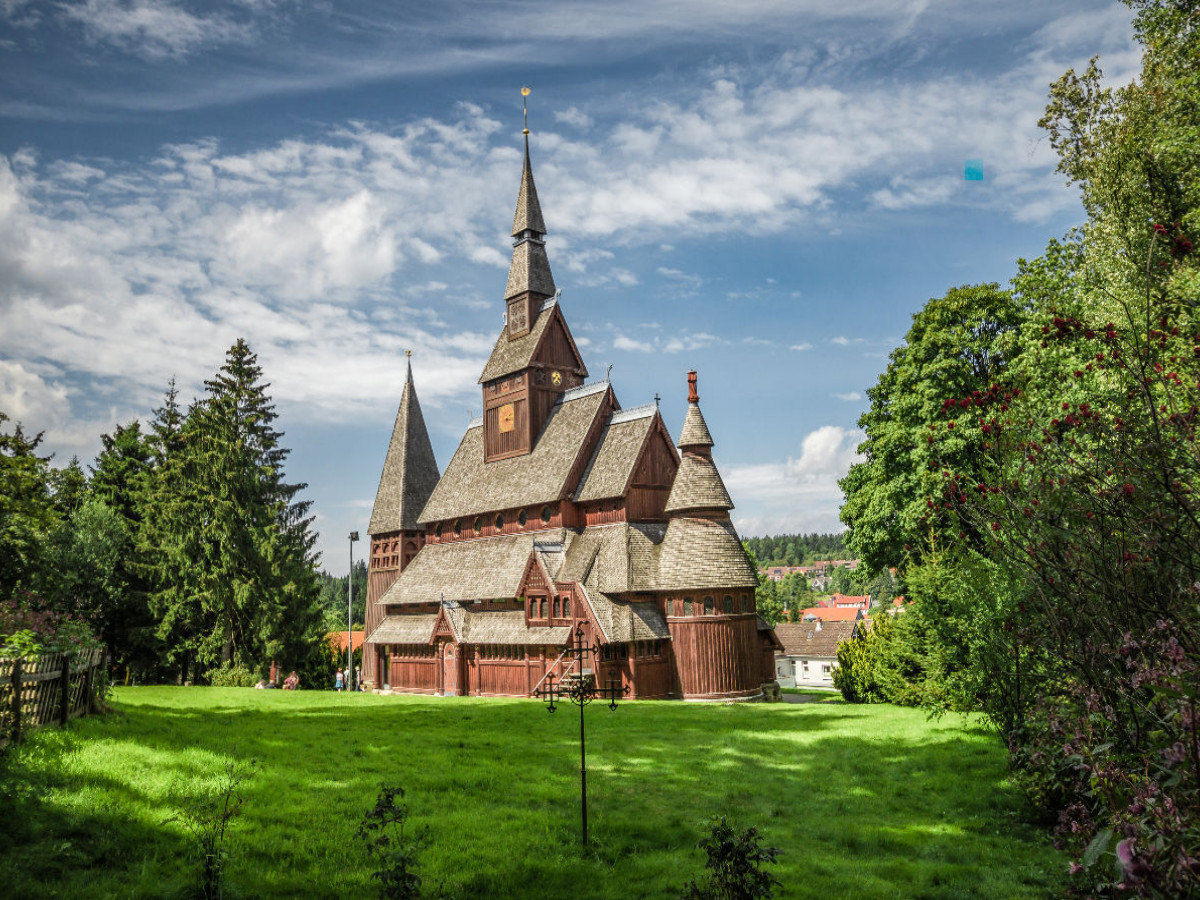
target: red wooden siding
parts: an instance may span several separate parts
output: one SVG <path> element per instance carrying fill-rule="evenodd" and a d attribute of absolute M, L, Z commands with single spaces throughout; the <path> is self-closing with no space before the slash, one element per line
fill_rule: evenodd
<path fill-rule="evenodd" d="M 756 620 L 749 616 L 726 617 L 713 615 L 690 619 L 671 619 L 667 622 L 672 635 L 680 685 L 684 698 L 705 699 L 746 696 L 758 693 L 761 688 L 761 652 Z"/>

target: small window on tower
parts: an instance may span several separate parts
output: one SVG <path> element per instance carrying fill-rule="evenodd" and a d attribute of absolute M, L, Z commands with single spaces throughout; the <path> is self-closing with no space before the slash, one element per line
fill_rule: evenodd
<path fill-rule="evenodd" d="M 483 524 L 481 517 L 477 517 L 474 521 L 473 526 L 473 530 L 475 534 L 479 534 L 482 532 Z"/>
<path fill-rule="evenodd" d="M 551 508 L 548 504 L 542 508 L 541 515 L 541 519 L 543 523 L 550 523 L 552 514 Z"/>
<path fill-rule="evenodd" d="M 704 599 L 704 615 L 710 615 L 714 614 L 715 606 L 713 597 L 707 595 Z"/>
<path fill-rule="evenodd" d="M 461 520 L 456 520 L 453 527 L 454 533 L 457 536 L 461 536 L 462 532 L 462 525 Z"/>
<path fill-rule="evenodd" d="M 725 595 L 723 599 L 723 610 L 725 614 L 732 614 L 734 611 L 733 599 L 732 595 Z"/>
<path fill-rule="evenodd" d="M 521 510 L 518 516 L 518 524 L 522 527 L 526 526 L 527 520 L 527 514 L 525 510 Z"/>
<path fill-rule="evenodd" d="M 435 529 L 435 537 L 440 539 L 443 534 L 443 526 L 440 522 Z"/>
<path fill-rule="evenodd" d="M 505 520 L 503 515 L 497 515 L 495 522 L 495 527 L 498 532 L 503 529 L 505 524 Z"/>

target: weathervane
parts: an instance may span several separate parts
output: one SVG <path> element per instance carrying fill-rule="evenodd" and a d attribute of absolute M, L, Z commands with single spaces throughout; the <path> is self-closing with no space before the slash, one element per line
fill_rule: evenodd
<path fill-rule="evenodd" d="M 527 106 L 526 99 L 532 91 L 528 86 L 523 86 L 521 90 L 523 110 L 523 134 L 527 136 L 531 133 L 528 128 L 527 115 Z"/>

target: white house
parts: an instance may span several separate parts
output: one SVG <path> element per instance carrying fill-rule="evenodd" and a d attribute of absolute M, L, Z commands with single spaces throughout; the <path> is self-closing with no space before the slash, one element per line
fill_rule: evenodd
<path fill-rule="evenodd" d="M 781 623 L 775 626 L 775 633 L 785 650 L 776 653 L 776 675 L 781 687 L 833 687 L 832 674 L 837 665 L 836 654 L 838 643 L 854 638 L 858 625 L 857 621 L 822 621 L 818 619 L 796 623 Z"/>

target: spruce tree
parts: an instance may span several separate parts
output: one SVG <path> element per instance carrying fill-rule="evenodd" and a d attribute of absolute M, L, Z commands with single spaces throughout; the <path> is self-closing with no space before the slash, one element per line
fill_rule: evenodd
<path fill-rule="evenodd" d="M 154 429 L 164 455 L 157 465 L 153 501 L 160 538 L 156 606 L 161 616 L 160 633 L 172 643 L 175 658 L 193 651 L 201 666 L 238 665 L 262 669 L 272 658 L 282 662 L 306 655 L 316 635 L 318 611 L 309 502 L 297 498 L 306 485 L 286 483 L 283 469 L 289 451 L 281 445 L 282 433 L 275 429 L 276 414 L 255 355 L 241 339 L 227 352 L 225 364 L 205 386 L 207 395 L 193 406 L 178 433 L 173 428 L 178 411 L 170 394 Z"/>

